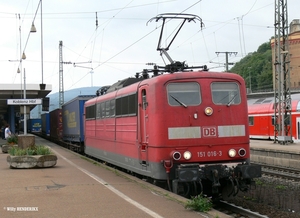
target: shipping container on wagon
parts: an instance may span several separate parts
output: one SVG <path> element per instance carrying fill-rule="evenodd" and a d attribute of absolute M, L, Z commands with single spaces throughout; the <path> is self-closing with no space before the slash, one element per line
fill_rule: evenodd
<path fill-rule="evenodd" d="M 42 126 L 42 122 L 41 119 L 29 119 L 27 122 L 27 132 L 30 133 L 41 133 L 42 129 L 41 130 Z"/>
<path fill-rule="evenodd" d="M 84 103 L 88 100 L 92 98 L 96 97 L 96 95 L 79 95 L 62 106 L 62 110 L 63 130 L 63 140 L 66 141 L 76 143 L 80 143 L 84 142 L 84 123 L 83 119 L 84 107 Z"/>
<path fill-rule="evenodd" d="M 51 140 L 60 141 L 62 138 L 62 109 L 59 109 L 59 108 L 50 112 L 50 136 Z"/>
<path fill-rule="evenodd" d="M 42 135 L 49 136 L 50 136 L 50 115 L 49 113 L 45 113 L 41 115 L 42 125 Z"/>

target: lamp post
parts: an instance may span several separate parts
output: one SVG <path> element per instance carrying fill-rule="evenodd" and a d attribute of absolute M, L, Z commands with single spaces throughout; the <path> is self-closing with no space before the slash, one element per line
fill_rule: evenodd
<path fill-rule="evenodd" d="M 45 90 L 45 84 L 43 82 L 43 26 L 42 11 L 42 0 L 40 0 L 40 4 L 41 8 L 40 6 L 41 14 L 41 67 L 42 79 L 42 83 L 40 84 L 40 88 L 41 90 Z"/>
<path fill-rule="evenodd" d="M 24 135 L 27 135 L 27 116 L 26 105 L 24 105 Z M 26 99 L 26 80 L 25 67 L 24 70 L 24 99 Z"/>
<path fill-rule="evenodd" d="M 26 109 L 27 109 L 26 107 L 28 106 L 24 105 L 24 123 L 23 121 L 24 125 L 24 135 L 27 135 L 27 113 Z M 24 99 L 26 99 L 26 78 L 25 67 L 24 69 L 24 92 L 23 90 L 24 94 Z M 30 30 L 30 33 L 34 33 L 36 32 L 36 28 L 35 27 L 33 22 Z M 25 60 L 26 58 L 26 56 L 24 52 L 23 52 L 20 60 L 20 64 L 22 64 L 22 60 Z M 18 67 L 18 71 L 16 72 L 20 73 L 21 72 L 19 68 Z M 22 75 L 20 76 L 22 77 Z M 21 79 L 22 82 L 22 78 Z"/>

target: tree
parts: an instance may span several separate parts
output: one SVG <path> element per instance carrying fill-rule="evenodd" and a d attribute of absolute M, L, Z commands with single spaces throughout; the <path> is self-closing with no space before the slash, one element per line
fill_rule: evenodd
<path fill-rule="evenodd" d="M 229 71 L 236 73 L 240 75 L 245 79 L 246 85 L 253 92 L 272 90 L 273 86 L 272 63 L 272 53 L 271 46 L 270 42 L 266 42 L 259 46 L 256 52 L 250 53 L 234 65 Z"/>

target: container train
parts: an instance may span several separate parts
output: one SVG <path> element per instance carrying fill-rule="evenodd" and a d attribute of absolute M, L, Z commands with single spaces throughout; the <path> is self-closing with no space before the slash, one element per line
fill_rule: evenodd
<path fill-rule="evenodd" d="M 64 111 L 64 107 L 50 113 L 50 137 L 58 139 L 58 141 L 68 141 L 67 145 L 90 156 L 101 160 L 155 183 L 163 184 L 175 193 L 185 196 L 194 196 L 201 193 L 213 196 L 221 196 L 226 197 L 237 194 L 239 190 L 246 191 L 254 182 L 254 178 L 261 177 L 261 167 L 250 163 L 250 153 L 246 90 L 244 79 L 238 75 L 230 73 L 209 72 L 206 66 L 190 67 L 184 62 L 173 61 L 167 52 L 174 39 L 185 22 L 200 21 L 203 27 L 201 18 L 195 15 L 167 13 L 159 15 L 149 21 L 163 21 L 157 50 L 171 62 L 163 67 L 153 63 L 153 69 L 145 69 L 134 77 L 119 81 L 111 86 L 103 87 L 97 92 L 97 96 L 85 101 L 84 110 L 78 111 L 78 104 L 68 107 L 69 112 Z M 182 19 L 182 24 L 166 49 L 161 47 L 164 24 L 165 26 L 167 20 Z M 76 122 L 77 134 L 83 135 L 79 137 L 66 137 Z M 76 110 L 80 116 L 71 115 L 71 110 Z M 83 133 L 79 128 L 83 124 Z M 71 116 L 64 120 L 65 115 Z"/>
<path fill-rule="evenodd" d="M 28 119 L 26 125 L 27 123 L 27 132 L 30 133 L 41 133 L 42 129 L 41 128 L 42 126 L 41 119 L 37 118 L 38 119 Z M 16 126 L 16 130 L 17 132 L 22 131 L 23 133 L 24 129 L 24 122 L 23 120 L 18 124 L 20 125 Z"/>
<path fill-rule="evenodd" d="M 268 98 L 249 99 L 248 102 L 249 129 L 251 139 L 269 139 L 274 140 L 274 107 L 275 97 L 266 97 Z M 292 94 L 291 97 L 291 116 L 290 121 L 288 124 L 288 128 L 290 128 L 290 133 L 293 141 L 300 141 L 300 94 Z"/>
<path fill-rule="evenodd" d="M 156 183 L 164 182 L 169 189 L 176 193 L 183 195 L 195 195 L 202 192 L 209 195 L 234 195 L 239 190 L 246 191 L 253 182 L 253 179 L 261 176 L 261 170 L 259 166 L 250 164 L 250 151 L 246 92 L 244 80 L 238 75 L 230 73 L 223 73 L 204 71 L 188 71 L 161 75 L 146 79 L 136 78 L 130 78 L 120 81 L 104 91 L 97 97 L 90 97 L 78 96 L 60 109 L 49 112 L 50 139 L 59 143 L 66 142 L 68 147 L 124 169 Z M 42 122 L 42 126 L 48 123 Z M 74 133 L 72 138 L 70 132 Z"/>
<path fill-rule="evenodd" d="M 96 96 L 97 95 L 79 95 L 73 99 L 63 105 L 61 109 L 56 109 L 48 113 L 42 114 L 42 136 L 46 137 L 55 142 L 62 145 L 66 146 L 71 149 L 81 153 L 85 152 L 84 151 L 84 124 L 83 120 L 84 108 L 84 103 L 88 100 Z"/>

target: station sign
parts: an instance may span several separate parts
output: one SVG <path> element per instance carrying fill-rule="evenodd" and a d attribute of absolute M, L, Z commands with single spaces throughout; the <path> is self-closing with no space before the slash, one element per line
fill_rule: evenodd
<path fill-rule="evenodd" d="M 7 99 L 7 105 L 37 105 L 42 104 L 42 99 Z"/>

